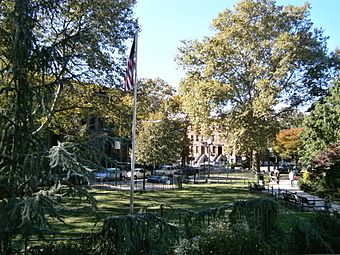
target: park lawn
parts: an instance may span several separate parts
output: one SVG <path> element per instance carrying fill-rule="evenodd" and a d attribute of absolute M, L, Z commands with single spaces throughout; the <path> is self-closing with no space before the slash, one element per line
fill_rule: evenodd
<path fill-rule="evenodd" d="M 166 217 L 173 213 L 178 209 L 183 209 L 197 211 L 212 208 L 220 207 L 236 201 L 257 198 L 267 196 L 266 194 L 259 192 L 249 192 L 247 184 L 244 181 L 225 184 L 185 184 L 182 189 L 144 191 L 136 191 L 134 195 L 134 213 L 141 211 L 153 212 Z M 75 233 L 97 231 L 101 228 L 103 221 L 106 217 L 129 214 L 130 206 L 130 191 L 92 189 L 90 191 L 97 201 L 97 209 L 95 212 L 86 201 L 74 198 L 70 198 L 68 202 L 63 205 L 64 209 L 60 210 L 65 215 L 63 224 L 55 219 L 51 219 L 51 230 L 58 232 L 70 232 Z"/>

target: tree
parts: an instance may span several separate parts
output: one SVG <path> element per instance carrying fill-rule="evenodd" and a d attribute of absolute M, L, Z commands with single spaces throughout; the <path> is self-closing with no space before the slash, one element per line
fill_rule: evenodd
<path fill-rule="evenodd" d="M 340 117 L 340 79 L 338 78 L 334 83 L 330 90 L 330 95 L 323 98 L 318 102 L 314 106 L 309 115 L 305 119 L 303 123 L 304 131 L 302 134 L 303 148 L 303 153 L 302 157 L 305 163 L 310 164 L 317 154 L 329 144 L 335 143 L 340 141 L 340 133 L 339 129 Z"/>
<path fill-rule="evenodd" d="M 239 147 L 239 151 L 257 151 L 258 157 L 275 135 L 277 126 L 276 119 L 283 113 L 324 93 L 335 64 L 332 57 L 327 54 L 326 43 L 327 38 L 323 37 L 321 29 L 313 29 L 309 16 L 309 7 L 308 3 L 301 7 L 287 6 L 276 6 L 275 1 L 265 0 L 244 0 L 237 4 L 234 11 L 226 9 L 213 21 L 212 26 L 216 32 L 213 36 L 205 38 L 201 41 L 185 41 L 178 56 L 178 62 L 187 72 L 186 78 L 180 83 L 180 92 L 183 99 L 183 107 L 196 129 L 210 132 L 211 122 L 217 119 L 221 125 L 226 126 L 226 136 L 234 138 L 233 143 Z"/>
<path fill-rule="evenodd" d="M 75 140 L 84 139 L 89 136 L 88 129 L 89 129 L 87 121 L 92 117 L 94 117 L 102 121 L 105 125 L 105 132 L 108 134 L 126 138 L 130 136 L 131 128 L 131 121 L 132 109 L 131 105 L 132 99 L 127 93 L 117 88 L 110 88 L 98 85 L 75 82 L 71 85 L 64 88 L 59 97 L 61 104 L 56 105 L 54 117 L 50 122 L 48 128 L 49 132 L 63 138 L 63 140 L 71 141 Z"/>
<path fill-rule="evenodd" d="M 137 147 L 136 153 L 137 161 L 155 166 L 169 162 L 174 162 L 182 157 L 182 164 L 188 153 L 188 143 L 186 135 L 186 130 L 187 124 L 180 116 L 180 103 L 177 96 L 174 95 L 174 90 L 169 84 L 158 78 L 156 79 L 142 79 L 138 81 L 138 109 L 137 114 L 138 122 Z"/>
<path fill-rule="evenodd" d="M 187 146 L 186 127 L 181 120 L 172 120 L 160 114 L 155 114 L 155 116 L 147 121 L 143 122 L 137 136 L 137 144 L 136 157 L 138 162 L 145 162 L 156 167 L 163 163 L 176 162 L 183 154 L 183 149 Z"/>
<path fill-rule="evenodd" d="M 297 163 L 299 159 L 299 152 L 302 146 L 302 142 L 300 136 L 303 131 L 303 128 L 293 128 L 289 129 L 282 130 L 276 135 L 276 139 L 274 141 L 274 151 L 278 153 L 282 158 L 294 160 Z"/>
<path fill-rule="evenodd" d="M 64 184 L 84 195 L 84 190 L 63 181 L 66 174 L 73 172 L 87 174 L 89 170 L 89 162 L 85 156 L 92 147 L 87 140 L 80 143 L 59 143 L 50 149 L 46 134 L 58 108 L 61 115 L 62 103 L 60 97 L 65 88 L 70 90 L 75 81 L 90 82 L 96 81 L 105 84 L 118 84 L 122 71 L 124 41 L 133 35 L 136 23 L 132 17 L 133 0 L 110 1 L 86 1 L 4 0 L 0 5 L 0 115 L 0 185 L 1 195 L 0 209 L 1 235 L 0 252 L 6 254 L 11 237 L 21 233 L 24 237 L 35 231 L 40 231 L 47 222 L 46 214 L 53 216 L 58 215 L 54 209 L 57 193 Z M 51 180 L 52 182 L 43 183 L 39 180 Z"/>
<path fill-rule="evenodd" d="M 138 113 L 139 118 L 144 120 L 148 119 L 150 114 L 153 114 L 158 112 L 162 112 L 166 113 L 166 107 L 167 103 L 165 102 L 171 101 L 174 95 L 174 89 L 168 84 L 164 81 L 159 78 L 155 79 L 147 79 L 145 78 L 138 81 L 138 98 L 137 103 L 138 103 L 137 107 Z"/>

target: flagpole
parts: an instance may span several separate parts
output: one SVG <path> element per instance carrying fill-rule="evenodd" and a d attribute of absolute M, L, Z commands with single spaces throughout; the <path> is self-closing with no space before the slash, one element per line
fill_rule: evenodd
<path fill-rule="evenodd" d="M 131 168 L 130 189 L 130 214 L 133 214 L 134 204 L 134 186 L 135 160 L 136 140 L 136 122 L 137 102 L 137 57 L 138 33 L 136 32 L 134 39 L 135 41 L 135 45 L 134 43 L 135 49 L 135 67 L 134 78 L 133 77 L 134 84 L 133 89 L 134 89 L 133 93 L 134 97 L 133 112 L 132 135 L 132 145 L 131 164 Z"/>

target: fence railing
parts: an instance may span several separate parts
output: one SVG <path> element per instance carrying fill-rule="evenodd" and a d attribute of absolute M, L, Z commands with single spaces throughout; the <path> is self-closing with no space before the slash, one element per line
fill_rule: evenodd
<path fill-rule="evenodd" d="M 293 205 L 299 207 L 303 211 L 319 211 L 332 212 L 336 211 L 340 212 L 340 205 L 339 201 L 330 201 L 326 199 L 319 198 L 315 196 L 306 195 L 302 195 L 298 192 L 293 192 L 286 189 L 279 189 L 281 188 L 274 189 L 274 187 L 267 187 L 268 194 L 274 195 L 275 199 L 284 201 L 288 205 Z"/>

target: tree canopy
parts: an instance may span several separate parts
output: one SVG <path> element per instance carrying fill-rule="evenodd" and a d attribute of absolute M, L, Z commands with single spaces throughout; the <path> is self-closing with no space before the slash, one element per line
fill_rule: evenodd
<path fill-rule="evenodd" d="M 186 122 L 179 118 L 178 114 L 180 110 L 178 99 L 174 94 L 174 89 L 168 84 L 159 78 L 157 79 L 143 79 L 139 80 L 138 95 L 138 116 L 139 123 L 138 127 L 136 156 L 139 163 L 145 163 L 156 167 L 161 164 L 172 162 L 176 162 L 180 158 L 186 157 L 186 150 L 188 146 L 188 142 L 186 138 Z"/>
<path fill-rule="evenodd" d="M 304 162 L 310 164 L 317 154 L 322 150 L 328 145 L 339 142 L 340 140 L 340 132 L 339 128 L 340 118 L 340 82 L 339 77 L 334 83 L 330 90 L 330 95 L 323 98 L 318 102 L 314 106 L 309 115 L 305 119 L 303 123 L 304 131 L 302 134 L 303 150 L 303 158 Z"/>
<path fill-rule="evenodd" d="M 136 151 L 137 161 L 141 163 L 144 162 L 156 167 L 162 164 L 175 162 L 182 157 L 184 149 L 187 147 L 186 124 L 179 120 L 173 120 L 160 115 L 156 113 L 157 119 L 143 122 L 137 136 L 137 149 Z"/>
<path fill-rule="evenodd" d="M 228 137 L 233 137 L 235 145 L 240 146 L 239 151 L 255 150 L 259 151 L 264 148 L 275 135 L 277 126 L 276 120 L 279 115 L 324 93 L 328 87 L 328 81 L 333 74 L 335 62 L 332 55 L 327 54 L 326 41 L 321 29 L 315 29 L 309 17 L 310 6 L 306 4 L 300 7 L 294 6 L 277 6 L 275 1 L 267 0 L 245 0 L 239 2 L 233 10 L 227 9 L 219 14 L 212 24 L 215 34 L 200 41 L 184 41 L 177 59 L 179 64 L 187 71 L 186 76 L 180 84 L 180 91 L 183 102 L 183 108 L 190 120 L 197 129 L 209 132 L 212 120 L 218 120 L 221 126 L 225 126 Z"/>
<path fill-rule="evenodd" d="M 303 128 L 292 128 L 290 129 L 286 129 L 282 130 L 277 134 L 275 139 L 274 142 L 274 151 L 279 154 L 282 158 L 289 159 L 293 160 L 297 162 L 299 158 L 299 152 L 302 147 L 302 142 L 300 136 L 303 131 Z"/>

